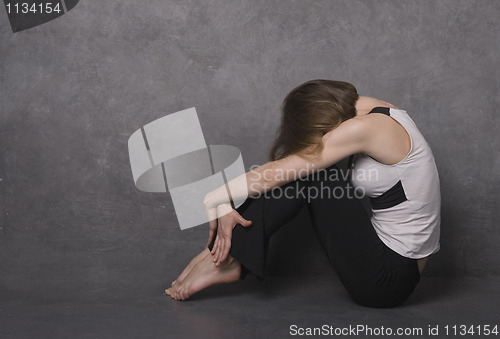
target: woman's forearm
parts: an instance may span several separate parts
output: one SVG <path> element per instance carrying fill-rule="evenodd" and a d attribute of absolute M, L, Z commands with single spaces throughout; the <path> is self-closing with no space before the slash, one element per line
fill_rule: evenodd
<path fill-rule="evenodd" d="M 215 207 L 221 204 L 229 203 L 232 201 L 236 201 L 245 199 L 249 196 L 256 195 L 265 191 L 267 187 L 271 185 L 271 181 L 266 181 L 264 173 L 268 174 L 266 177 L 270 178 L 269 173 L 266 172 L 270 166 L 269 163 L 267 163 L 243 174 L 229 181 L 225 184 L 210 192 L 205 197 L 204 203 L 206 207 Z"/>
<path fill-rule="evenodd" d="M 206 195 L 204 202 L 206 207 L 215 207 L 221 204 L 244 200 L 248 197 L 258 195 L 267 191 L 275 187 L 280 186 L 286 183 L 308 175 L 314 167 L 309 164 L 301 163 L 297 169 L 298 161 L 303 162 L 304 158 L 300 160 L 291 157 L 269 162 L 231 180 L 224 185 L 214 190 Z"/>

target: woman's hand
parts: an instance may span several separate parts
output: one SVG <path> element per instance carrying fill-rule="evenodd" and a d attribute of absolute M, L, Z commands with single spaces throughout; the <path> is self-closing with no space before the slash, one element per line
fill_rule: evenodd
<path fill-rule="evenodd" d="M 218 218 L 209 221 L 210 229 L 208 245 L 212 240 L 216 229 L 217 231 L 217 235 L 211 253 L 213 256 L 213 260 L 218 267 L 227 257 L 231 247 L 232 231 L 237 224 L 239 224 L 245 227 L 249 227 L 252 223 L 251 221 L 245 219 L 235 210 L 228 204 L 222 204 L 217 206 L 216 211 Z M 211 214 L 215 213 L 212 209 Z"/>

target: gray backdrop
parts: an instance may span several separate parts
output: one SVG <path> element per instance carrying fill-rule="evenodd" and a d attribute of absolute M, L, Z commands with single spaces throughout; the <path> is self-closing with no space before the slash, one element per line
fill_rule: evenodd
<path fill-rule="evenodd" d="M 141 284 L 160 289 L 173 280 L 190 258 L 204 247 L 208 231 L 206 226 L 180 231 L 169 195 L 138 192 L 134 185 L 128 159 L 127 138 L 143 125 L 166 114 L 196 106 L 208 144 L 231 144 L 241 148 L 246 166 L 263 163 L 279 120 L 279 106 L 286 93 L 298 84 L 313 78 L 344 80 L 355 84 L 361 94 L 382 98 L 408 111 L 434 150 L 442 184 L 442 250 L 429 261 L 426 276 L 483 276 L 500 274 L 498 194 L 500 165 L 498 131 L 499 1 L 399 1 L 293 1 L 245 0 L 217 1 L 183 1 L 82 0 L 71 12 L 49 23 L 13 35 L 2 6 L 0 10 L 0 179 L 0 288 L 102 291 L 108 288 L 125 291 Z M 269 260 L 271 274 L 331 274 L 331 270 L 308 226 L 305 213 L 274 238 Z M 304 227 L 305 237 L 297 233 Z"/>

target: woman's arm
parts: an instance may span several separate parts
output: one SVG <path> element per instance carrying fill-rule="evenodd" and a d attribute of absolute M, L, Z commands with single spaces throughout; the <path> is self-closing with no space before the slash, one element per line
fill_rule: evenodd
<path fill-rule="evenodd" d="M 274 161 L 269 162 L 250 171 L 232 180 L 227 183 L 232 200 L 240 200 L 244 199 L 248 196 L 252 196 L 260 194 L 273 188 L 307 176 L 315 171 L 326 168 L 352 154 L 363 152 L 367 147 L 371 135 L 369 126 L 364 118 L 353 118 L 343 123 L 337 128 L 325 134 L 322 139 L 323 145 L 322 149 L 313 157 L 304 157 L 296 154 Z M 213 208 L 225 203 L 231 203 L 228 199 L 228 190 L 226 186 L 222 186 L 206 195 L 204 202 L 207 208 Z"/>
<path fill-rule="evenodd" d="M 364 118 L 353 118 L 343 123 L 338 127 L 324 135 L 322 139 L 323 147 L 314 157 L 304 157 L 297 155 L 291 155 L 279 160 L 269 162 L 226 183 L 230 188 L 231 200 L 238 200 L 261 193 L 294 180 L 305 177 L 317 170 L 326 168 L 352 154 L 363 152 L 368 146 L 372 137 L 370 126 Z M 210 223 L 209 244 L 218 228 L 217 236 L 211 253 L 215 256 L 213 260 L 218 267 L 227 257 L 231 246 L 232 230 L 237 223 L 246 227 L 250 226 L 252 222 L 242 218 L 236 210 L 230 209 L 227 186 L 222 186 L 206 195 L 204 202 L 208 211 L 214 215 L 211 219 Z"/>

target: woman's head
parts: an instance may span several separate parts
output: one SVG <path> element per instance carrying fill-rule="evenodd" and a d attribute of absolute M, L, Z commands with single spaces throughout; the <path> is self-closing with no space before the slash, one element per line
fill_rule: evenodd
<path fill-rule="evenodd" d="M 335 128 L 342 122 L 356 116 L 355 104 L 359 96 L 355 87 L 347 82 L 318 79 L 309 81 L 293 89 L 286 97 L 282 105 L 282 118 L 278 133 L 270 152 L 270 160 L 276 160 L 292 154 L 309 152 L 313 153 L 322 147 L 321 138 L 329 131 Z"/>

